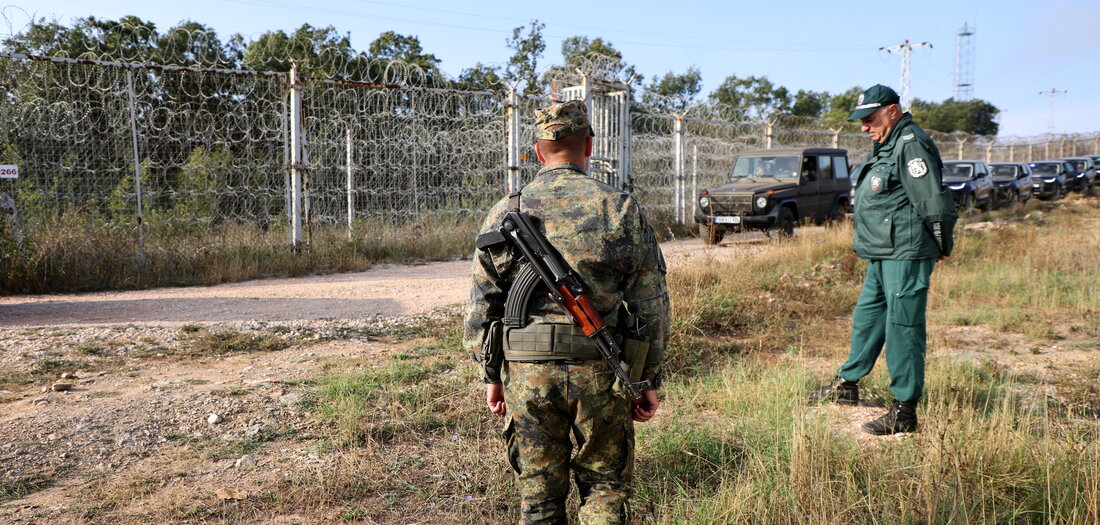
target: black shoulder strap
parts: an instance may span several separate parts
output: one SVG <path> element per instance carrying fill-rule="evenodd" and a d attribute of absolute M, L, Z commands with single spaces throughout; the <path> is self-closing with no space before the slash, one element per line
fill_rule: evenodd
<path fill-rule="evenodd" d="M 510 200 L 509 202 L 510 208 L 515 211 L 519 211 L 520 210 L 522 191 L 518 191 L 508 196 Z"/>

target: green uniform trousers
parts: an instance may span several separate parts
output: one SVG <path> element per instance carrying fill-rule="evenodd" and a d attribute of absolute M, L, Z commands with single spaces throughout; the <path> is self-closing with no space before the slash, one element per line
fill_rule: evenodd
<path fill-rule="evenodd" d="M 921 397 L 924 383 L 926 340 L 926 322 L 925 315 L 929 281 L 936 259 L 921 259 L 917 260 L 869 260 L 863 287 L 854 311 L 850 353 L 847 362 L 840 367 L 837 376 L 850 381 L 857 381 L 870 373 L 885 343 L 886 360 L 891 379 L 890 390 L 896 400 L 901 402 L 916 401 Z"/>
<path fill-rule="evenodd" d="M 508 412 L 504 432 L 508 459 L 513 469 L 521 502 L 521 524 L 567 524 L 566 501 L 569 489 L 569 473 L 571 469 L 579 491 L 581 506 L 578 517 L 581 524 L 626 524 L 630 519 L 628 503 L 633 472 L 634 433 L 630 401 L 612 392 L 614 374 L 603 359 L 577 362 L 526 362 L 506 361 L 501 372 Z M 578 445 L 574 455 L 570 434 Z"/>

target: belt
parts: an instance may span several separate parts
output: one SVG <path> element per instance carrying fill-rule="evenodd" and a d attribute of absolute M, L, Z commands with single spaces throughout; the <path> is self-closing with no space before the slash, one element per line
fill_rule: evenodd
<path fill-rule="evenodd" d="M 588 360 L 600 359 L 601 355 L 595 343 L 584 335 L 583 331 L 574 325 L 560 324 L 533 324 L 523 328 L 505 328 L 504 347 L 505 361 Z"/>

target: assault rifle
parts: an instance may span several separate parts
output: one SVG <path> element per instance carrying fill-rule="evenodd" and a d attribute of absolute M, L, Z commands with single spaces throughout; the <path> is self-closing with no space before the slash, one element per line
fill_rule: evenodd
<path fill-rule="evenodd" d="M 583 284 L 574 271 L 534 224 L 530 215 L 517 209 L 511 209 L 503 219 L 500 231 L 483 234 L 476 240 L 479 248 L 494 245 L 504 241 L 518 250 L 527 264 L 521 271 L 513 287 L 525 288 L 527 296 L 540 280 L 550 291 L 549 296 L 566 311 L 573 321 L 597 347 L 601 355 L 633 398 L 642 398 L 642 391 L 651 388 L 650 381 L 632 382 L 626 363 L 621 362 L 622 349 L 616 337 L 606 325 L 598 311 L 585 294 Z M 504 321 L 517 320 L 526 323 L 526 296 L 517 302 L 522 315 Z M 509 304 L 505 312 L 518 309 Z"/>

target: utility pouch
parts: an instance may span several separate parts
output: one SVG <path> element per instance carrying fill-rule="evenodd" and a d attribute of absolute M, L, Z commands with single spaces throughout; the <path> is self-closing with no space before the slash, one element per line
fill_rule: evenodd
<path fill-rule="evenodd" d="M 623 354 L 621 362 L 624 368 L 628 370 L 631 381 L 636 383 L 640 381 L 645 366 L 648 353 L 650 347 L 649 343 L 635 339 L 625 338 Z M 626 390 L 620 379 L 616 377 L 613 387 L 613 391 L 625 394 Z"/>
<path fill-rule="evenodd" d="M 499 321 L 492 321 L 487 330 L 481 346 L 481 361 L 483 373 L 483 379 L 487 382 L 500 382 L 500 370 L 504 359 L 503 336 L 503 323 Z"/>

